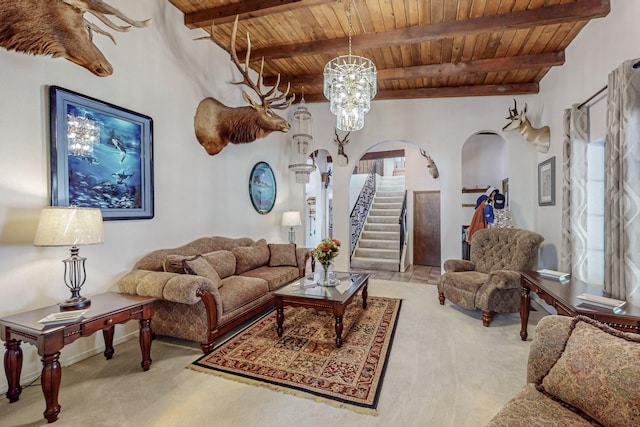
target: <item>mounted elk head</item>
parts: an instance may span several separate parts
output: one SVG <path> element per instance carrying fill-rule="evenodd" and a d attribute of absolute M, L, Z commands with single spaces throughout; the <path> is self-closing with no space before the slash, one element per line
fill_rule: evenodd
<path fill-rule="evenodd" d="M 435 163 L 430 156 L 426 153 L 424 149 L 420 149 L 420 154 L 427 159 L 427 167 L 429 172 L 434 179 L 437 179 L 439 176 L 439 172 L 437 167 Z"/>
<path fill-rule="evenodd" d="M 348 138 L 350 134 L 350 132 L 347 133 L 341 141 L 338 135 L 337 130 L 335 130 L 335 137 L 334 142 L 338 143 L 338 150 L 337 165 L 342 167 L 347 166 L 348 162 L 348 156 L 344 152 L 344 146 L 349 142 Z"/>
<path fill-rule="evenodd" d="M 550 129 L 547 125 L 541 128 L 534 128 L 526 117 L 527 107 L 526 102 L 523 112 L 518 113 L 516 100 L 514 98 L 514 108 L 509 110 L 509 117 L 506 118 L 512 122 L 503 127 L 502 131 L 511 131 L 517 129 L 528 142 L 534 145 L 537 151 L 544 153 L 548 152 L 550 144 Z"/>
<path fill-rule="evenodd" d="M 108 36 L 115 44 L 115 39 L 107 32 L 84 18 L 86 12 L 92 14 L 111 29 L 122 32 L 129 31 L 132 25 L 139 28 L 148 26 L 150 21 L 136 21 L 129 18 L 117 9 L 99 0 L 0 0 L 0 45 L 8 50 L 30 53 L 36 55 L 50 55 L 54 57 L 62 57 L 85 68 L 97 76 L 104 77 L 111 75 L 114 69 L 101 52 L 92 42 L 93 32 Z M 130 25 L 118 26 L 105 15 L 111 15 Z"/>
<path fill-rule="evenodd" d="M 199 103 L 194 119 L 194 125 L 196 138 L 210 156 L 217 154 L 231 142 L 235 144 L 252 142 L 259 138 L 263 138 L 275 131 L 286 132 L 290 131 L 290 124 L 283 118 L 273 112 L 274 109 L 287 109 L 293 101 L 295 96 L 287 99 L 290 83 L 284 93 L 277 95 L 276 91 L 280 81 L 279 74 L 275 85 L 263 94 L 261 86 L 264 63 L 263 57 L 259 75 L 255 84 L 249 77 L 249 64 L 251 49 L 249 34 L 247 32 L 247 51 L 244 65 L 240 64 L 235 47 L 238 20 L 237 16 L 231 33 L 230 50 L 232 60 L 243 77 L 243 81 L 232 84 L 245 84 L 254 91 L 260 99 L 261 103 L 255 103 L 243 89 L 243 98 L 250 106 L 231 108 L 210 97 L 206 98 Z M 213 36 L 213 27 L 211 32 Z"/>

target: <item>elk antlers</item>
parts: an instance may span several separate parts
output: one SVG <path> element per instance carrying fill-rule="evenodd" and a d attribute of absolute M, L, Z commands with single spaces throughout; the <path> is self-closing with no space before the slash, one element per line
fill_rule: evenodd
<path fill-rule="evenodd" d="M 350 134 L 350 132 L 347 133 L 341 141 L 338 135 L 336 128 L 335 130 L 335 137 L 334 142 L 338 143 L 338 153 L 337 162 L 338 166 L 346 166 L 348 163 L 348 156 L 344 152 L 344 146 L 349 142 L 348 138 Z"/>
<path fill-rule="evenodd" d="M 246 92 L 242 91 L 243 99 L 250 105 L 241 107 L 229 107 L 210 97 L 203 99 L 198 106 L 194 119 L 195 136 L 209 155 L 216 155 L 230 142 L 236 144 L 252 142 L 259 138 L 263 138 L 275 131 L 286 132 L 290 131 L 290 124 L 283 118 L 274 113 L 272 109 L 285 109 L 293 102 L 295 95 L 287 99 L 290 87 L 280 95 L 276 94 L 280 79 L 279 75 L 275 86 L 262 93 L 262 79 L 264 64 L 263 58 L 258 78 L 255 83 L 249 76 L 249 65 L 251 45 L 249 33 L 247 33 L 248 50 L 243 65 L 238 58 L 235 46 L 237 31 L 238 17 L 236 17 L 231 36 L 229 51 L 232 61 L 243 76 L 243 81 L 231 82 L 236 85 L 243 84 L 252 89 L 260 98 L 260 103 L 254 102 Z M 212 24 L 210 37 L 202 37 L 213 40 L 214 28 Z"/>
<path fill-rule="evenodd" d="M 247 31 L 247 50 L 244 64 L 241 64 L 235 47 L 236 41 L 238 21 L 238 16 L 236 16 L 231 36 L 230 45 L 231 55 L 233 62 L 242 75 L 244 80 L 237 82 L 232 82 L 233 84 L 238 85 L 244 84 L 252 89 L 259 97 L 263 107 L 269 107 L 273 109 L 287 109 L 295 99 L 295 93 L 288 101 L 286 98 L 290 89 L 290 81 L 287 85 L 287 90 L 277 97 L 275 93 L 280 83 L 280 75 L 278 72 L 277 81 L 273 87 L 263 94 L 261 86 L 263 78 L 264 61 L 264 57 L 262 57 L 259 76 L 256 82 L 252 81 L 249 75 L 249 66 L 251 50 L 251 42 L 249 33 Z M 243 98 L 252 105 L 255 105 L 243 89 Z M 213 23 L 212 25 L 212 35 L 213 33 Z"/>

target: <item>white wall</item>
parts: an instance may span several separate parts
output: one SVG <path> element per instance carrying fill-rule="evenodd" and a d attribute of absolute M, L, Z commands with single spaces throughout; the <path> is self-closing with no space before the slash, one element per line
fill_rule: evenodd
<path fill-rule="evenodd" d="M 541 121 L 551 127 L 551 147 L 549 153 L 536 155 L 538 163 L 556 155 L 556 205 L 538 208 L 537 230 L 545 236 L 541 255 L 546 267 L 557 268 L 561 249 L 562 169 L 562 120 L 563 110 L 574 104 L 580 104 L 586 100 L 607 84 L 608 74 L 623 62 L 640 56 L 640 48 L 638 44 L 640 37 L 640 27 L 637 20 L 640 15 L 640 1 L 611 0 L 611 12 L 607 17 L 591 21 L 579 34 L 566 51 L 566 62 L 564 66 L 553 68 L 542 81 L 540 97 L 544 103 Z M 602 113 L 596 113 L 595 133 L 601 134 L 602 124 Z M 601 101 L 596 108 L 600 112 L 605 103 Z"/>
<path fill-rule="evenodd" d="M 105 244 L 82 247 L 80 253 L 87 257 L 87 281 L 82 291 L 86 296 L 116 289 L 117 280 L 130 269 L 139 257 L 156 248 L 177 246 L 204 235 L 264 237 L 272 242 L 287 241 L 287 230 L 280 226 L 281 212 L 301 204 L 303 193 L 290 185 L 295 180 L 288 170 L 284 134 L 276 133 L 250 144 L 230 145 L 216 156 L 209 157 L 194 137 L 193 116 L 198 102 L 210 94 L 229 106 L 243 105 L 240 88 L 230 85 L 232 68 L 228 54 L 210 42 L 191 40 L 202 35 L 202 31 L 190 31 L 184 26 L 182 15 L 166 1 L 146 0 L 137 1 L 111 0 L 112 4 L 135 19 L 153 18 L 150 28 L 114 34 L 118 44 L 114 46 L 107 38 L 96 34 L 93 39 L 114 67 L 114 74 L 106 78 L 99 78 L 69 61 L 0 50 L 0 79 L 2 86 L 0 100 L 0 260 L 0 316 L 57 303 L 70 296 L 62 280 L 64 259 L 69 255 L 67 248 L 35 248 L 32 244 L 40 209 L 49 204 L 48 114 L 47 85 L 57 85 L 153 117 L 154 123 L 155 219 L 105 222 Z M 275 171 L 278 187 L 276 203 L 271 215 L 261 215 L 254 210 L 248 195 L 248 180 L 251 169 L 257 161 L 267 161 Z M 101 345 L 101 334 L 79 340 L 63 350 L 61 360 L 65 365 Z M 32 346 L 24 345 L 23 377 L 33 377 L 40 372 L 40 362 Z M 116 339 L 138 327 L 130 321 L 126 328 L 116 327 Z M 6 390 L 6 379 L 0 375 L 0 390 Z"/>
<path fill-rule="evenodd" d="M 68 293 L 62 282 L 62 259 L 67 257 L 66 248 L 33 248 L 32 243 L 40 208 L 49 204 L 48 113 L 46 86 L 57 85 L 151 116 L 154 120 L 155 219 L 149 220 L 105 222 L 105 244 L 80 249 L 87 258 L 88 280 L 83 290 L 86 295 L 115 290 L 117 280 L 128 271 L 140 256 L 156 248 L 176 246 L 205 235 L 264 237 L 273 242 L 287 240 L 287 230 L 280 227 L 280 212 L 304 207 L 304 189 L 287 170 L 287 136 L 277 133 L 251 144 L 230 145 L 217 156 L 208 157 L 193 135 L 193 115 L 198 102 L 210 94 L 230 106 L 242 105 L 239 88 L 231 85 L 233 67 L 226 53 L 207 41 L 191 41 L 203 33 L 185 29 L 182 17 L 168 2 L 111 0 L 112 4 L 136 19 L 153 18 L 152 27 L 115 35 L 117 46 L 97 34 L 96 43 L 114 66 L 114 75 L 102 79 L 63 59 L 32 56 L 0 50 L 0 80 L 2 84 L 0 110 L 0 317 L 67 299 Z M 540 156 L 518 133 L 503 134 L 507 148 L 506 158 L 513 172 L 510 176 L 511 208 L 521 216 L 515 220 L 521 227 L 541 231 L 551 252 L 560 242 L 560 199 L 554 207 L 537 208 L 537 163 L 553 155 L 561 158 L 562 108 L 583 100 L 606 83 L 606 74 L 624 60 L 636 55 L 640 30 L 635 21 L 640 14 L 640 2 L 612 0 L 614 10 L 609 17 L 590 23 L 567 52 L 567 65 L 551 72 L 542 82 L 542 96 L 517 96 L 519 106 L 528 101 L 531 114 L 541 113 L 540 121 L 551 126 L 552 138 L 550 155 Z M 440 168 L 440 180 L 407 178 L 407 186 L 413 189 L 440 189 L 442 206 L 442 259 L 460 257 L 460 226 L 463 222 L 460 206 L 462 144 L 472 135 L 480 131 L 501 132 L 512 96 L 391 101 L 374 101 L 363 130 L 351 134 L 348 149 L 349 159 L 357 159 L 379 141 L 405 140 L 425 149 Z M 273 167 L 279 187 L 273 213 L 261 216 L 254 211 L 247 193 L 249 172 L 257 161 L 266 161 Z M 347 242 L 349 237 L 349 183 L 352 167 L 333 169 L 334 237 Z M 334 156 L 338 148 L 333 144 L 335 120 L 325 103 L 308 105 L 314 117 L 316 148 L 325 148 Z M 80 340 L 62 351 L 63 365 L 100 349 L 101 335 Z M 25 345 L 23 377 L 34 377 L 40 371 L 39 360 L 32 347 Z M 407 159 L 407 168 L 425 163 L 417 151 Z M 337 268 L 347 268 L 349 254 L 342 253 L 337 260 Z M 116 339 L 137 326 L 130 322 L 126 329 L 116 328 Z M 2 375 L 0 389 L 6 390 L 6 381 Z M 302 233 L 297 233 L 299 243 L 303 241 Z"/>

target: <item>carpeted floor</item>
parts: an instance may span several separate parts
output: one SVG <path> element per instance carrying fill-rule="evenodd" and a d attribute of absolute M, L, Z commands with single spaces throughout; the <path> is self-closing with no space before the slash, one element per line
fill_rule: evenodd
<path fill-rule="evenodd" d="M 388 356 L 392 348 L 393 338 L 402 300 L 369 296 L 366 311 L 362 306 L 362 299 L 358 296 L 346 309 L 343 319 L 343 345 L 339 348 L 335 345 L 335 319 L 332 313 L 319 312 L 312 308 L 295 307 L 285 307 L 284 314 L 283 335 L 279 337 L 276 331 L 276 314 L 274 310 L 210 353 L 197 359 L 189 368 L 209 374 L 216 375 L 253 385 L 262 386 L 365 413 L 375 414 L 379 395 L 383 382 Z"/>
<path fill-rule="evenodd" d="M 266 426 L 402 426 L 467 427 L 484 426 L 501 407 L 524 386 L 528 352 L 535 326 L 543 311 L 531 312 L 528 342 L 519 339 L 520 321 L 518 314 L 498 315 L 489 328 L 483 328 L 480 313 L 461 310 L 449 304 L 439 306 L 436 286 L 372 279 L 369 288 L 369 295 L 403 299 L 402 307 L 379 401 L 378 416 L 363 414 L 283 393 L 185 369 L 199 356 L 198 349 L 157 340 L 152 343 L 153 364 L 147 373 L 139 369 L 140 355 L 137 338 L 118 345 L 113 359 L 106 362 L 101 354 L 62 369 L 62 385 L 59 397 L 62 410 L 56 426 L 220 426 L 227 427 Z M 9 404 L 4 395 L 0 401 L 0 426 L 34 426 L 47 425 L 42 416 L 45 407 L 40 385 L 26 388 L 17 403 Z"/>

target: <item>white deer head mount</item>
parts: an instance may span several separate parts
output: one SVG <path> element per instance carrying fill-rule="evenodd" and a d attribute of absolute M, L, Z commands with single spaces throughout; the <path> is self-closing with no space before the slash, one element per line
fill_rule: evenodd
<path fill-rule="evenodd" d="M 262 85 L 264 62 L 263 57 L 259 75 L 255 82 L 249 77 L 249 69 L 251 46 L 249 34 L 247 32 L 247 51 L 245 60 L 243 65 L 238 58 L 235 46 L 238 22 L 237 16 L 231 33 L 230 52 L 232 61 L 243 77 L 242 81 L 232 83 L 238 85 L 244 85 L 251 89 L 260 98 L 260 103 L 254 102 L 244 90 L 242 91 L 243 99 L 251 106 L 237 107 L 228 107 L 211 97 L 203 99 L 198 105 L 194 119 L 194 127 L 197 140 L 209 155 L 216 155 L 231 142 L 235 144 L 249 143 L 266 136 L 275 131 L 287 133 L 290 129 L 290 124 L 283 118 L 272 111 L 276 109 L 287 109 L 294 100 L 295 95 L 287 99 L 290 87 L 289 83 L 285 92 L 280 94 L 276 93 L 281 79 L 279 73 L 275 85 L 263 93 Z M 213 25 L 210 37 L 213 41 Z"/>
<path fill-rule="evenodd" d="M 439 171 L 435 163 L 429 155 L 428 156 L 425 150 L 421 148 L 420 150 L 420 154 L 427 159 L 427 167 L 429 172 L 434 179 L 437 179 L 439 176 Z"/>
<path fill-rule="evenodd" d="M 526 117 L 527 107 L 526 102 L 523 112 L 518 113 L 516 100 L 514 98 L 514 108 L 509 110 L 509 117 L 506 119 L 512 121 L 501 129 L 506 132 L 508 131 L 517 130 L 520 132 L 527 142 L 532 143 L 538 152 L 547 153 L 550 146 L 550 129 L 547 125 L 541 128 L 534 128 Z"/>
<path fill-rule="evenodd" d="M 348 156 L 344 152 L 344 146 L 349 142 L 348 138 L 350 134 L 350 132 L 347 133 L 342 140 L 339 137 L 336 128 L 335 133 L 335 137 L 334 141 L 338 146 L 338 150 L 337 165 L 342 167 L 347 166 L 348 162 Z"/>

